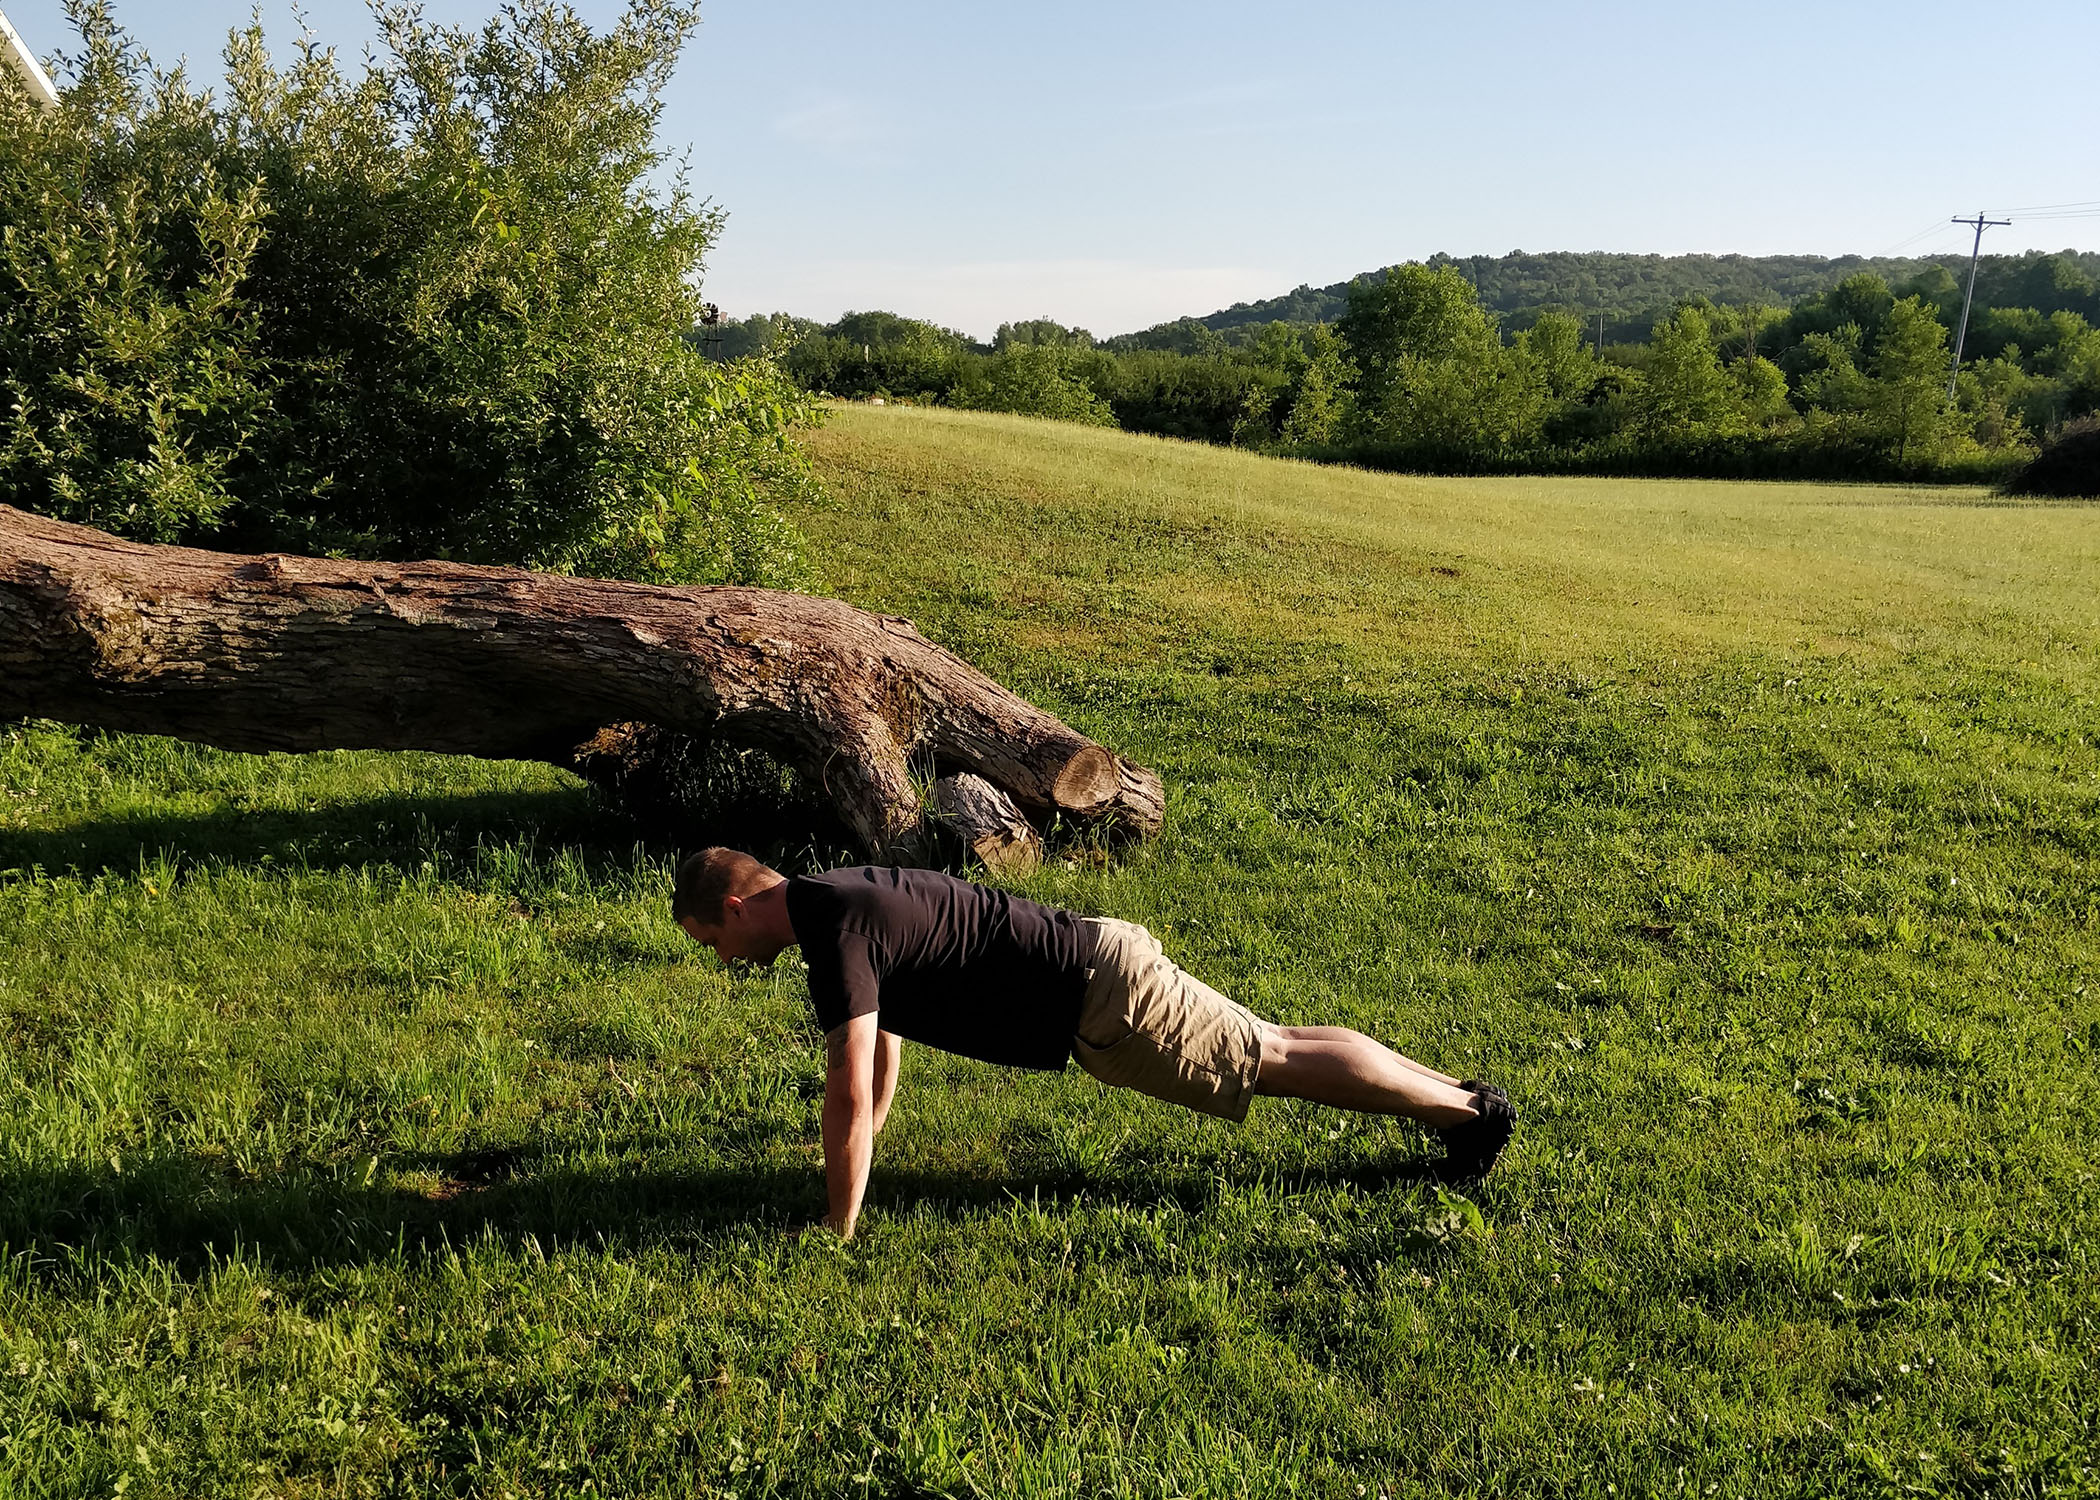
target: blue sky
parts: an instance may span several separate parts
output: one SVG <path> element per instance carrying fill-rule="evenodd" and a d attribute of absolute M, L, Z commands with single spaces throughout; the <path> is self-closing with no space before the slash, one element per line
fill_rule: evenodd
<path fill-rule="evenodd" d="M 826 319 L 852 308 L 886 307 L 986 335 L 1000 320 L 1043 315 L 1113 333 L 1430 253 L 1498 254 L 1511 250 L 1924 253 L 1968 247 L 1951 214 L 2073 203 L 2100 208 L 2099 4 L 1769 3 L 1307 3 L 828 3 L 712 0 L 667 100 L 664 143 L 690 152 L 694 183 L 731 215 L 708 267 L 708 292 L 733 315 L 781 308 Z M 197 73 L 212 73 L 226 29 L 247 19 L 251 0 L 117 0 L 118 16 L 159 62 L 187 53 Z M 2100 248 L 2100 217 L 2027 217 L 1986 237 L 1986 249 Z M 316 36 L 354 56 L 374 33 L 360 0 L 310 0 L 305 13 Z M 71 44 L 58 0 L 0 0 L 39 53 Z M 481 20 L 496 0 L 427 0 L 434 19 Z M 266 0 L 265 29 L 286 43 L 296 33 L 288 3 Z M 578 0 L 580 12 L 601 23 L 618 11 L 612 0 Z"/>

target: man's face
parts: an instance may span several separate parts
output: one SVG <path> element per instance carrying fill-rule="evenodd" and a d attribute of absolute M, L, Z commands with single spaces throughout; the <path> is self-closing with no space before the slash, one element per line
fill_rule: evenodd
<path fill-rule="evenodd" d="M 743 898 L 731 896 L 725 899 L 722 923 L 710 926 L 690 918 L 682 919 L 680 924 L 695 941 L 712 948 L 724 964 L 743 963 L 769 965 L 786 946 L 762 930 L 749 911 Z"/>

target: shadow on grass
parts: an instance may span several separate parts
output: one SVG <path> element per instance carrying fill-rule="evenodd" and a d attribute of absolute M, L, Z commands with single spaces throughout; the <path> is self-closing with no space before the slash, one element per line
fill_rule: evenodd
<path fill-rule="evenodd" d="M 687 1171 L 609 1167 L 537 1169 L 527 1147 L 401 1158 L 390 1165 L 429 1184 L 421 1190 L 364 1184 L 361 1163 L 341 1169 L 302 1169 L 262 1179 L 239 1178 L 203 1158 L 176 1156 L 121 1161 L 110 1166 L 0 1167 L 0 1258 L 26 1257 L 32 1266 L 153 1257 L 193 1272 L 234 1253 L 288 1270 L 359 1264 L 452 1247 L 490 1234 L 507 1243 L 612 1245 L 639 1248 L 755 1227 L 785 1232 L 822 1216 L 822 1174 L 812 1167 L 737 1166 Z M 1038 1207 L 1095 1201 L 1200 1212 L 1233 1185 L 1211 1170 L 981 1173 L 876 1168 L 868 1204 L 887 1213 L 929 1213 L 959 1222 L 996 1215 L 1017 1203 Z M 1404 1158 L 1382 1163 L 1300 1168 L 1284 1175 L 1283 1185 L 1298 1190 L 1343 1183 L 1369 1192 L 1429 1180 L 1427 1158 Z"/>
<path fill-rule="evenodd" d="M 61 828 L 0 831 L 0 869 L 91 876 L 98 873 L 131 874 L 155 860 L 243 865 L 271 864 L 318 869 L 342 869 L 373 864 L 418 865 L 436 852 L 530 839 L 548 844 L 631 845 L 636 828 L 599 805 L 587 788 L 520 793 L 389 794 L 307 810 L 227 807 L 192 813 L 144 812 L 94 816 Z"/>
<path fill-rule="evenodd" d="M 139 812 L 96 815 L 59 828 L 0 830 L 0 875 L 127 876 L 154 862 L 331 870 L 386 866 L 414 872 L 433 857 L 465 857 L 481 849 L 526 845 L 542 858 L 563 847 L 579 852 L 589 867 L 626 867 L 636 849 L 661 860 L 712 842 L 746 848 L 789 874 L 824 867 L 849 857 L 838 826 L 801 808 L 739 802 L 659 821 L 633 817 L 614 809 L 589 787 L 579 785 L 534 792 L 400 793 L 326 804 L 313 809 L 223 807 L 201 812 Z"/>

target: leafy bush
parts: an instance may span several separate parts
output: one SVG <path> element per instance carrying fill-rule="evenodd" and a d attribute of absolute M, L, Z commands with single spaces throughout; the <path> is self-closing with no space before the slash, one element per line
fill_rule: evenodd
<path fill-rule="evenodd" d="M 2100 499 L 2100 417 L 2090 417 L 2067 425 L 2036 457 L 2008 479 L 2003 489 L 2009 494 L 2064 498 Z"/>
<path fill-rule="evenodd" d="M 939 399 L 953 387 L 967 342 L 961 334 L 925 322 L 879 311 L 849 313 L 827 328 L 808 327 L 785 330 L 800 335 L 786 346 L 782 365 L 805 389 L 840 396 L 884 395 Z"/>
<path fill-rule="evenodd" d="M 1250 420 L 1258 420 L 1267 414 L 1275 394 L 1274 382 L 1263 377 L 1268 373 L 1246 363 L 1222 357 L 1204 357 L 1157 350 L 1139 350 L 1117 357 L 1111 404 L 1116 419 L 1129 430 L 1224 444 L 1234 442 Z"/>
<path fill-rule="evenodd" d="M 1092 425 L 1116 426 L 1115 413 L 1088 380 L 1096 366 L 1107 367 L 1108 357 L 1073 345 L 1015 343 L 967 367 L 949 398 L 959 407 L 1042 416 Z"/>
<path fill-rule="evenodd" d="M 434 555 L 646 578 L 785 582 L 794 572 L 795 536 L 770 503 L 809 482 L 793 433 L 815 407 L 769 363 L 712 364 L 686 341 L 701 312 L 697 275 L 722 218 L 675 177 L 654 187 L 658 96 L 697 17 L 694 0 L 638 0 L 602 35 L 553 0 L 522 0 L 477 32 L 433 25 L 408 6 L 380 5 L 384 51 L 356 77 L 309 43 L 280 68 L 255 24 L 228 39 L 226 88 L 215 96 L 153 69 L 117 26 L 108 0 L 67 0 L 83 50 L 61 61 L 62 105 L 42 112 L 17 87 L 0 85 L 0 497 L 136 537 L 380 556 Z"/>

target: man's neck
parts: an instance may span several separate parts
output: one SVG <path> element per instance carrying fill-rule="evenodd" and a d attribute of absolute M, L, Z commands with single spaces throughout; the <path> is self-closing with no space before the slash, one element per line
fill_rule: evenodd
<path fill-rule="evenodd" d="M 788 881 L 783 879 L 746 899 L 747 910 L 763 924 L 762 929 L 768 937 L 788 947 L 799 947 L 800 939 L 794 928 L 787 901 Z"/>

